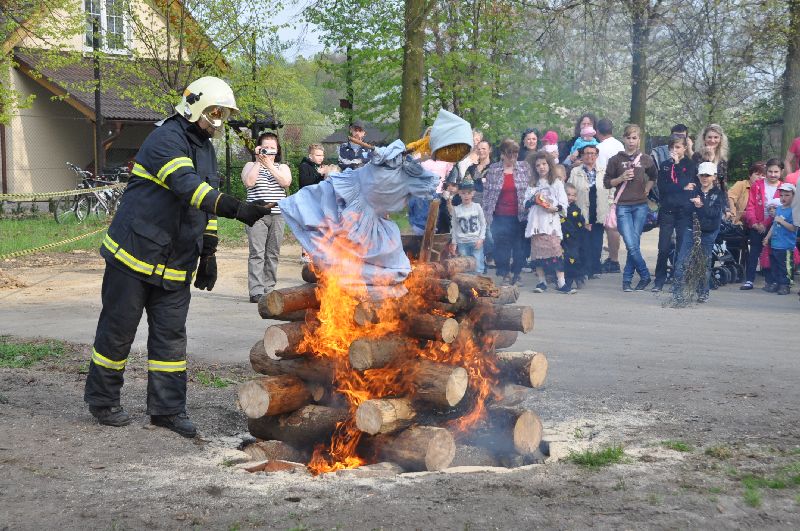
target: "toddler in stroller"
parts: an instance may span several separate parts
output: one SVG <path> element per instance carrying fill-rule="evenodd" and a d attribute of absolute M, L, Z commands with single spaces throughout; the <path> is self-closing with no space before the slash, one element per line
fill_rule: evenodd
<path fill-rule="evenodd" d="M 727 220 L 723 220 L 712 250 L 712 255 L 710 288 L 714 289 L 729 283 L 740 282 L 744 280 L 745 266 L 747 258 L 747 238 L 743 227 Z"/>

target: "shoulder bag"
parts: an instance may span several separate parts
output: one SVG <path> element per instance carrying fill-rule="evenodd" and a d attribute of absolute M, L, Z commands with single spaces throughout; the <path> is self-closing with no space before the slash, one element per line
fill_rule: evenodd
<path fill-rule="evenodd" d="M 611 229 L 617 229 L 617 218 L 616 211 L 617 203 L 627 183 L 626 180 L 619 189 L 615 197 L 613 202 L 610 206 L 604 224 L 605 227 Z"/>

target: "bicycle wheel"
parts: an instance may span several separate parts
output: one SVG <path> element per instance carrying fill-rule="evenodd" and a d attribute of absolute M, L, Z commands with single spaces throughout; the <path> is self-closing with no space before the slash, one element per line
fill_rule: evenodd
<path fill-rule="evenodd" d="M 90 212 L 92 207 L 90 198 L 86 196 L 82 196 L 78 201 L 75 210 L 75 214 L 79 223 L 82 223 L 88 216 Z"/>
<path fill-rule="evenodd" d="M 75 220 L 75 197 L 71 196 L 67 196 L 60 198 L 55 202 L 53 211 L 56 222 L 60 224 L 68 223 Z"/>
<path fill-rule="evenodd" d="M 107 204 L 105 201 L 94 200 L 93 209 L 93 213 L 95 217 L 99 220 L 103 221 L 107 221 L 111 215 L 111 213 Z"/>

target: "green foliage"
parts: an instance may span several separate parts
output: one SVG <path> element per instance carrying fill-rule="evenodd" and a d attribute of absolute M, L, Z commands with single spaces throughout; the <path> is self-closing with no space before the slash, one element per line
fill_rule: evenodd
<path fill-rule="evenodd" d="M 779 120 L 782 110 L 779 104 L 779 100 L 773 98 L 759 101 L 753 108 L 749 110 L 727 130 L 730 147 L 729 172 L 729 180 L 733 181 L 747 179 L 749 165 L 758 160 L 765 160 L 774 156 L 782 159 L 783 154 L 779 153 L 764 154 L 762 151 L 765 128 Z"/>
<path fill-rule="evenodd" d="M 666 448 L 680 452 L 689 452 L 693 449 L 691 445 L 682 441 L 676 440 L 665 440 L 667 441 L 662 441 L 661 445 Z"/>
<path fill-rule="evenodd" d="M 624 451 L 622 445 L 613 445 L 597 451 L 589 450 L 582 452 L 571 452 L 568 457 L 568 460 L 576 464 L 589 468 L 598 468 L 612 464 L 619 463 L 622 459 L 624 455 Z"/>
<path fill-rule="evenodd" d="M 67 351 L 66 345 L 62 342 L 54 340 L 38 342 L 20 342 L 13 339 L 9 336 L 0 336 L 0 367 L 9 368 L 26 368 L 38 362 L 50 358 L 63 356 Z"/>
<path fill-rule="evenodd" d="M 756 508 L 760 507 L 762 503 L 761 495 L 759 490 L 754 487 L 747 487 L 746 485 L 743 497 L 747 505 Z"/>
<path fill-rule="evenodd" d="M 235 382 L 229 379 L 218 377 L 213 372 L 197 371 L 194 376 L 198 383 L 206 387 L 219 388 L 226 388 Z"/>

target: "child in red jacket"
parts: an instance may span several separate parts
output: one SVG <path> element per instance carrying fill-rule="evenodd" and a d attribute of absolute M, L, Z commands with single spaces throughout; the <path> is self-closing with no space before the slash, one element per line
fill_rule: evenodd
<path fill-rule="evenodd" d="M 748 232 L 749 253 L 744 284 L 740 285 L 740 290 L 752 290 L 755 277 L 758 260 L 763 248 L 762 241 L 773 221 L 768 211 L 770 206 L 776 206 L 780 203 L 778 187 L 781 183 L 780 179 L 784 165 L 779 159 L 773 158 L 766 162 L 766 178 L 752 184 L 749 195 L 748 203 L 742 219 Z"/>

